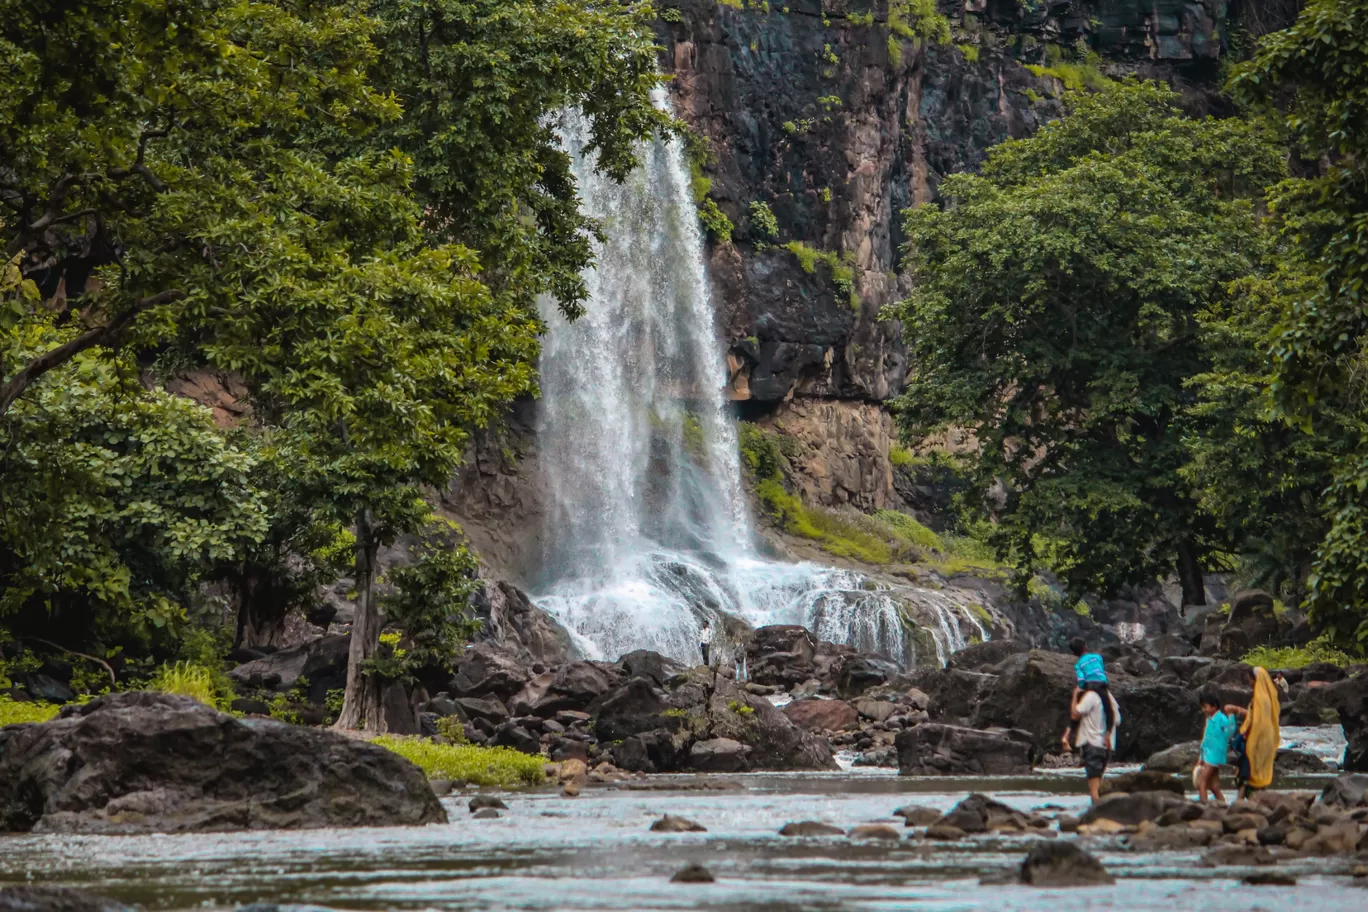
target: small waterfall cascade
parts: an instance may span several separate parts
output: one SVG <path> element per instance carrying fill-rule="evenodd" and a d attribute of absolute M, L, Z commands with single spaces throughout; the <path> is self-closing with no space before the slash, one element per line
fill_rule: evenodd
<path fill-rule="evenodd" d="M 588 123 L 569 111 L 561 127 L 562 142 L 571 154 L 585 212 L 602 223 L 604 239 L 596 245 L 596 265 L 584 275 L 589 294 L 585 316 L 570 323 L 548 302 L 542 314 L 548 325 L 541 362 L 542 393 L 537 430 L 540 464 L 548 502 L 546 547 L 535 601 L 565 625 L 586 657 L 611 660 L 633 649 L 647 648 L 684 661 L 696 661 L 699 630 L 706 619 L 721 633 L 728 615 L 753 625 L 802 624 L 821 638 L 911 664 L 929 659 L 909 618 L 918 618 L 932 641 L 938 663 L 984 630 L 965 599 L 945 591 L 881 584 L 850 570 L 765 560 L 755 553 L 742 487 L 737 438 L 722 392 L 725 374 L 703 262 L 703 246 L 683 151 L 675 140 L 644 144 L 639 169 L 621 186 L 594 171 L 587 156 Z"/>

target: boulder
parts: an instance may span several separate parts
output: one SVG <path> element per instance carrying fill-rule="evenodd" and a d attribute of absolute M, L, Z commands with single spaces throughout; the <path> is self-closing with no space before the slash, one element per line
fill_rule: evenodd
<path fill-rule="evenodd" d="M 881 657 L 864 654 L 856 654 L 842 657 L 837 664 L 835 679 L 838 692 L 848 698 L 856 697 L 875 687 L 883 685 L 900 674 L 901 668 L 895 663 Z"/>
<path fill-rule="evenodd" d="M 844 835 L 844 831 L 840 828 L 825 823 L 814 821 L 787 822 L 779 831 L 779 835 L 789 837 L 812 837 Z"/>
<path fill-rule="evenodd" d="M 1276 754 L 1274 766 L 1275 772 L 1280 775 L 1304 773 L 1323 773 L 1329 771 L 1330 767 L 1320 758 L 1312 754 L 1292 749 L 1280 748 Z"/>
<path fill-rule="evenodd" d="M 629 736 L 613 746 L 611 750 L 614 765 L 630 772 L 656 773 L 677 771 L 681 765 L 682 752 L 671 731 L 659 729 Z"/>
<path fill-rule="evenodd" d="M 1020 879 L 1023 884 L 1046 888 L 1109 885 L 1116 882 L 1098 859 L 1080 847 L 1076 842 L 1058 841 L 1043 841 L 1033 847 L 1021 864 Z"/>
<path fill-rule="evenodd" d="M 731 738 L 715 738 L 694 743 L 688 752 L 687 767 L 692 770 L 700 772 L 742 772 L 748 768 L 748 757 L 750 748 Z"/>
<path fill-rule="evenodd" d="M 632 678 L 603 697 L 598 705 L 594 731 L 601 742 L 621 741 L 633 735 L 660 729 L 676 730 L 688 712 L 677 707 L 668 694 L 650 678 L 642 676 Z"/>
<path fill-rule="evenodd" d="M 1143 771 L 1157 773 L 1170 774 L 1190 772 L 1196 764 L 1200 756 L 1200 741 L 1192 741 L 1177 744 L 1151 755 L 1144 763 Z"/>
<path fill-rule="evenodd" d="M 900 835 L 896 829 L 886 824 L 862 824 L 851 829 L 848 834 L 849 838 L 856 839 L 900 840 Z"/>
<path fill-rule="evenodd" d="M 782 709 L 783 714 L 798 726 L 809 731 L 848 731 L 859 728 L 859 713 L 852 705 L 842 700 L 814 699 L 793 700 Z"/>
<path fill-rule="evenodd" d="M 981 793 L 971 793 L 932 825 L 953 827 L 965 833 L 1006 832 L 1025 831 L 1029 826 L 1029 819 L 1027 815 Z"/>
<path fill-rule="evenodd" d="M 135 912 L 134 908 L 104 897 L 65 887 L 46 885 L 23 885 L 17 886 L 0 887 L 0 912 Z"/>
<path fill-rule="evenodd" d="M 490 745 L 498 747 L 507 747 L 526 754 L 535 755 L 540 754 L 540 743 L 539 739 L 517 723 L 509 721 L 497 726 L 490 740 Z"/>
<path fill-rule="evenodd" d="M 1029 643 L 1023 640 L 1011 639 L 993 639 L 970 645 L 950 655 L 946 667 L 950 669 L 981 672 L 988 671 L 1012 655 L 1028 652 L 1031 648 Z"/>
<path fill-rule="evenodd" d="M 645 650 L 637 650 L 621 656 L 619 662 L 626 677 L 644 677 L 650 679 L 657 685 L 664 685 L 666 681 L 683 672 L 686 667 L 680 663 L 653 651 Z"/>
<path fill-rule="evenodd" d="M 860 717 L 881 723 L 886 721 L 898 713 L 899 709 L 898 705 L 892 702 L 884 700 L 875 700 L 863 699 L 855 702 L 854 706 Z"/>
<path fill-rule="evenodd" d="M 491 697 L 484 698 L 470 697 L 457 697 L 452 700 L 458 711 L 458 715 L 462 714 L 467 718 L 473 720 L 485 720 L 496 725 L 500 724 L 509 719 L 509 712 L 501 702 Z"/>
<path fill-rule="evenodd" d="M 927 722 L 898 733 L 895 739 L 900 775 L 1005 775 L 1030 773 L 1033 751 L 1030 735 L 1026 733 L 1000 730 L 981 731 L 963 727 Z"/>
<path fill-rule="evenodd" d="M 487 807 L 478 810 L 473 813 L 471 819 L 477 820 L 496 819 L 500 818 L 501 816 L 498 810 Z"/>
<path fill-rule="evenodd" d="M 1136 826 L 1145 821 L 1156 821 L 1168 810 L 1188 804 L 1186 800 L 1163 791 L 1148 791 L 1129 794 L 1116 794 L 1104 797 L 1087 809 L 1080 819 L 1080 824 L 1086 826 L 1105 819 L 1124 826 Z"/>
<path fill-rule="evenodd" d="M 468 803 L 468 809 L 472 814 L 480 810 L 485 809 L 508 810 L 506 803 L 496 796 L 488 795 L 475 795 Z"/>
<path fill-rule="evenodd" d="M 64 708 L 55 721 L 0 730 L 0 830 L 72 833 L 133 833 L 422 824 L 447 820 L 421 769 L 385 748 L 323 730 L 305 728 L 265 719 L 237 719 L 184 696 L 129 691 Z"/>
<path fill-rule="evenodd" d="M 913 677 L 918 690 L 924 693 L 927 699 L 926 709 L 933 721 L 961 725 L 969 725 L 985 695 L 996 686 L 998 679 L 996 675 L 951 668 L 921 671 Z"/>
<path fill-rule="evenodd" d="M 523 667 L 539 662 L 551 667 L 572 660 L 577 655 L 570 634 L 547 612 L 533 604 L 525 593 L 505 580 L 488 581 L 471 599 L 475 616 L 481 623 L 477 636 L 478 640 L 498 648 Z M 515 690 L 500 694 L 501 699 L 507 699 Z"/>
<path fill-rule="evenodd" d="M 554 669 L 545 693 L 531 708 L 531 713 L 543 717 L 552 717 L 558 712 L 568 710 L 583 711 L 596 699 L 608 692 L 617 681 L 608 672 L 594 663 L 580 661 L 566 664 Z"/>
<path fill-rule="evenodd" d="M 65 683 L 50 675 L 42 673 L 15 673 L 12 678 L 14 684 L 21 687 L 33 700 L 63 704 L 74 700 L 76 696 L 73 690 Z"/>
<path fill-rule="evenodd" d="M 555 674 L 548 671 L 535 675 L 513 696 L 508 699 L 507 704 L 512 713 L 521 716 L 535 715 L 538 704 L 547 696 Z"/>
<path fill-rule="evenodd" d="M 1320 804 L 1332 808 L 1349 809 L 1368 805 L 1368 774 L 1352 773 L 1339 776 L 1324 788 L 1318 800 Z"/>
<path fill-rule="evenodd" d="M 1029 653 L 1012 656 L 999 666 L 1000 675 L 974 708 L 973 724 L 974 728 L 1011 727 L 1030 731 L 1038 753 L 1056 749 L 1060 737 L 1069 724 L 1069 700 L 1075 685 L 1074 656 L 1036 650 Z M 1138 761 L 1163 748 L 1201 737 L 1203 722 L 1195 695 L 1188 689 L 1156 677 L 1140 679 L 1109 671 L 1112 693 L 1121 708 L 1122 721 L 1118 731 L 1115 759 L 1119 762 Z"/>
<path fill-rule="evenodd" d="M 897 808 L 891 816 L 902 817 L 905 821 L 906 826 L 931 826 L 943 816 L 940 812 L 928 807 L 912 805 Z"/>
<path fill-rule="evenodd" d="M 308 680 L 307 699 L 310 703 L 321 705 L 325 702 L 328 691 L 345 688 L 350 640 L 348 635 L 326 635 L 239 665 L 227 673 L 238 691 L 248 692 L 260 689 L 284 693 L 295 691 L 301 678 Z"/>
<path fill-rule="evenodd" d="M 774 625 L 756 628 L 747 647 L 748 664 L 752 679 L 757 683 L 768 685 L 780 685 L 791 688 L 813 676 L 816 670 L 815 661 L 818 645 L 817 640 L 807 628 L 797 625 Z"/>
<path fill-rule="evenodd" d="M 519 692 L 530 681 L 531 675 L 514 653 L 489 642 L 483 642 L 471 647 L 457 665 L 449 690 L 456 697 L 492 697 L 500 701 L 506 700 Z"/>
<path fill-rule="evenodd" d="M 1360 672 L 1352 677 L 1326 687 L 1334 689 L 1332 695 L 1347 741 L 1346 749 L 1342 759 L 1341 768 L 1347 771 L 1368 772 L 1368 673 Z"/>
<path fill-rule="evenodd" d="M 673 875 L 671 879 L 671 883 L 715 883 L 715 877 L 706 867 L 697 863 L 690 863 Z"/>

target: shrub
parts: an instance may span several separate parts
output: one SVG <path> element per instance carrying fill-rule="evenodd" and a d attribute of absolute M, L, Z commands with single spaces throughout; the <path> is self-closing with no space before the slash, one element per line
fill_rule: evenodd
<path fill-rule="evenodd" d="M 774 239 L 779 235 L 779 229 L 776 217 L 768 204 L 762 201 L 754 201 L 749 204 L 748 210 L 752 235 L 759 238 Z"/>
<path fill-rule="evenodd" d="M 17 702 L 6 696 L 0 696 L 0 727 L 8 725 L 30 723 L 41 723 L 53 718 L 61 707 L 55 704 L 39 702 Z"/>
<path fill-rule="evenodd" d="M 1272 669 L 1290 669 L 1301 668 L 1314 663 L 1326 662 L 1343 667 L 1353 664 L 1356 660 L 1346 653 L 1334 647 L 1330 638 L 1325 634 L 1305 646 L 1299 647 L 1282 647 L 1262 646 L 1254 648 L 1245 655 L 1242 660 L 1245 664 Z"/>
<path fill-rule="evenodd" d="M 528 755 L 506 747 L 489 748 L 470 745 L 443 745 L 420 738 L 384 735 L 370 740 L 394 752 L 416 764 L 431 778 L 462 780 L 479 786 L 511 788 L 541 784 L 544 780 L 544 758 L 538 755 Z"/>
<path fill-rule="evenodd" d="M 891 464 L 898 467 L 903 467 L 911 465 L 917 462 L 917 459 L 911 451 L 907 448 L 895 445 L 890 448 L 888 456 Z"/>

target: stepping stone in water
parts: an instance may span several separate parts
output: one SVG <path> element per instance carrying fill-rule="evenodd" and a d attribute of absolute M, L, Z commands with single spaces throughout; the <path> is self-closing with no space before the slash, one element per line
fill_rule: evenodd
<path fill-rule="evenodd" d="M 799 822 L 790 822 L 780 829 L 779 835 L 790 837 L 807 837 L 837 835 L 845 835 L 841 828 L 817 821 L 801 821 Z"/>
<path fill-rule="evenodd" d="M 851 839 L 866 839 L 897 840 L 901 837 L 896 829 L 886 824 L 866 824 L 857 826 L 850 830 L 849 835 Z"/>
<path fill-rule="evenodd" d="M 474 812 L 472 819 L 482 820 L 485 819 L 496 819 L 500 817 L 499 811 L 491 807 L 484 807 Z"/>
<path fill-rule="evenodd" d="M 707 832 L 706 827 L 688 819 L 667 814 L 652 824 L 650 830 L 654 832 Z"/>
<path fill-rule="evenodd" d="M 691 863 L 676 873 L 671 879 L 671 883 L 715 883 L 715 878 L 708 869 L 697 863 Z"/>
<path fill-rule="evenodd" d="M 470 800 L 469 804 L 469 808 L 472 813 L 476 812 L 482 809 L 493 809 L 506 810 L 507 806 L 502 800 L 495 796 L 481 795 L 477 795 Z"/>

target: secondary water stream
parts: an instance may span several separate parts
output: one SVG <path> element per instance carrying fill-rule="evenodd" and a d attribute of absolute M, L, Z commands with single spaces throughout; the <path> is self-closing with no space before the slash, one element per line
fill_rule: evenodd
<path fill-rule="evenodd" d="M 742 487 L 736 432 L 723 396 L 725 372 L 703 261 L 703 246 L 682 147 L 672 140 L 643 145 L 641 168 L 622 186 L 594 172 L 587 152 L 588 123 L 568 114 L 562 129 L 587 213 L 603 222 L 605 240 L 596 246 L 596 267 L 585 275 L 589 296 L 586 315 L 570 323 L 548 304 L 538 434 L 540 461 L 550 502 L 543 576 L 537 601 L 571 630 L 586 656 L 611 660 L 632 649 L 649 648 L 681 660 L 697 661 L 698 630 L 706 619 L 719 631 L 727 615 L 754 624 L 803 624 L 823 638 L 908 663 L 939 661 L 983 631 L 964 593 L 876 583 L 861 574 L 810 563 L 783 563 L 761 558 L 755 548 Z M 936 655 L 919 655 L 907 621 L 927 629 Z"/>
<path fill-rule="evenodd" d="M 1368 907 L 1368 892 L 1348 877 L 1352 858 L 1282 861 L 1277 870 L 1301 877 L 1299 887 L 1244 887 L 1237 882 L 1248 869 L 1199 867 L 1198 852 L 1133 853 L 1117 838 L 1088 844 L 1118 879 L 1116 886 L 1059 890 L 980 883 L 1009 877 L 1037 836 L 979 837 L 952 844 L 911 840 L 857 842 L 843 836 L 787 840 L 776 833 L 789 820 L 820 820 L 845 828 L 872 821 L 896 822 L 889 812 L 909 802 L 945 811 L 970 791 L 986 791 L 1021 810 L 1078 811 L 1086 801 L 1081 778 L 1062 774 L 1003 779 L 911 779 L 885 773 L 755 774 L 728 778 L 742 788 L 722 791 L 642 791 L 591 787 L 578 799 L 562 799 L 551 790 L 502 796 L 510 807 L 499 820 L 470 820 L 462 798 L 445 801 L 453 823 L 426 827 L 130 837 L 29 836 L 0 839 L 0 883 L 30 880 L 81 887 L 154 910 L 230 908 L 254 901 L 311 904 L 354 910 L 814 910 L 827 911 L 890 909 L 1054 912 L 1061 909 L 1241 912 L 1324 912 Z M 707 833 L 652 834 L 649 824 L 664 813 L 680 814 L 707 827 Z M 712 885 L 671 884 L 670 877 L 689 861 L 705 864 L 718 880 Z"/>

